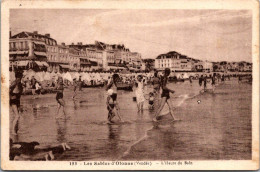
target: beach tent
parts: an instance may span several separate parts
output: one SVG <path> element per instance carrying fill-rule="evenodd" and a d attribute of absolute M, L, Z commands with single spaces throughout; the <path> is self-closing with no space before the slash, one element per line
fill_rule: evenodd
<path fill-rule="evenodd" d="M 26 78 L 28 77 L 29 79 L 33 78 L 31 77 L 36 75 L 36 71 L 35 73 L 34 71 L 30 69 L 30 70 L 27 71 L 25 75 L 25 79 Z"/>
<path fill-rule="evenodd" d="M 88 73 L 83 73 L 82 78 L 83 81 L 88 81 L 89 83 L 91 79 Z"/>
<path fill-rule="evenodd" d="M 68 80 L 72 82 L 73 80 L 73 79 L 70 73 L 69 72 L 65 72 L 67 73 L 63 76 L 63 80 L 64 79 Z"/>
<path fill-rule="evenodd" d="M 99 73 L 96 73 L 95 76 L 96 81 L 101 81 L 101 78 Z"/>
<path fill-rule="evenodd" d="M 51 73 L 47 72 L 44 74 L 44 75 L 43 79 L 47 81 L 50 81 L 52 77 L 51 78 Z"/>
<path fill-rule="evenodd" d="M 183 78 L 184 79 L 188 79 L 189 77 L 190 76 L 186 73 L 184 73 Z"/>
<path fill-rule="evenodd" d="M 176 76 L 178 79 L 182 78 L 182 75 L 179 73 L 177 73 Z"/>
<path fill-rule="evenodd" d="M 44 76 L 43 78 L 42 72 L 37 72 L 35 76 L 35 78 L 36 80 L 41 82 L 44 81 Z"/>

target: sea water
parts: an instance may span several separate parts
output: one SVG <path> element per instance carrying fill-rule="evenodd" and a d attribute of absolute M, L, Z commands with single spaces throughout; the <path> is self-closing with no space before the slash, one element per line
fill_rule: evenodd
<path fill-rule="evenodd" d="M 204 93 L 200 93 L 200 88 L 196 80 L 191 84 L 187 81 L 183 83 L 172 83 L 168 86 L 175 90 L 175 94 L 171 94 L 170 102 L 175 107 L 173 115 L 181 121 L 173 122 L 169 115 L 164 116 L 162 120 L 156 123 L 151 121 L 154 115 L 153 111 L 148 110 L 148 103 L 146 100 L 143 112 L 138 112 L 136 102 L 133 101 L 134 92 L 122 91 L 118 91 L 118 101 L 120 109 L 120 113 L 125 122 L 121 123 L 117 122 L 111 125 L 107 123 L 106 92 L 104 88 L 83 88 L 83 91 L 79 92 L 75 102 L 72 99 L 73 91 L 67 88 L 64 93 L 64 99 L 66 103 L 66 112 L 70 115 L 70 119 L 55 119 L 55 115 L 57 108 L 57 103 L 55 99 L 55 94 L 40 95 L 33 99 L 33 96 L 22 96 L 21 101 L 23 111 L 19 123 L 20 130 L 18 136 L 10 136 L 16 141 L 21 141 L 26 142 L 37 141 L 42 145 L 50 145 L 65 142 L 71 146 L 72 150 L 66 152 L 60 156 L 57 160 L 183 160 L 187 159 L 192 160 L 245 159 L 251 159 L 251 145 L 252 141 L 251 130 L 251 111 L 252 85 L 244 83 L 238 83 L 236 79 L 217 85 L 214 93 L 208 92 Z M 161 114 L 166 114 L 170 111 L 166 107 Z M 13 118 L 13 114 L 10 110 L 10 125 Z M 145 89 L 147 95 L 151 89 L 149 86 Z"/>

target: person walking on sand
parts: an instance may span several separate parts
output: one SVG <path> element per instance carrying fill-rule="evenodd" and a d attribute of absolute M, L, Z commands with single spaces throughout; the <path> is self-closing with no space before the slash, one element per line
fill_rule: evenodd
<path fill-rule="evenodd" d="M 18 125 L 20 116 L 19 113 L 18 109 L 20 108 L 20 100 L 23 89 L 22 82 L 21 84 L 21 80 L 23 76 L 24 75 L 20 72 L 16 72 L 15 74 L 15 78 L 16 78 L 11 84 L 9 88 L 10 100 L 10 105 L 15 116 L 12 123 L 12 134 L 17 135 L 17 133 L 19 129 Z"/>
<path fill-rule="evenodd" d="M 56 100 L 58 104 L 57 112 L 56 113 L 56 117 L 54 118 L 58 119 L 56 118 L 61 118 L 61 116 L 59 116 L 59 111 L 62 106 L 63 111 L 65 118 L 67 115 L 65 109 L 65 101 L 63 99 L 63 94 L 64 88 L 63 81 L 62 77 L 59 77 L 58 80 L 56 90 L 57 90 L 56 99 Z"/>
<path fill-rule="evenodd" d="M 175 116 L 174 118 L 173 109 L 174 109 L 170 101 L 169 102 L 170 97 L 170 93 L 174 93 L 175 91 L 168 88 L 167 86 L 168 76 L 169 76 L 171 71 L 170 70 L 169 68 L 166 68 L 164 72 L 164 76 L 163 76 L 161 85 L 162 89 L 162 92 L 161 97 L 162 97 L 161 101 L 160 106 L 156 112 L 154 117 L 153 120 L 154 121 L 156 122 L 157 120 L 157 118 L 164 107 L 166 102 L 168 106 L 170 111 L 170 115 L 172 116 L 173 120 L 176 120 Z"/>

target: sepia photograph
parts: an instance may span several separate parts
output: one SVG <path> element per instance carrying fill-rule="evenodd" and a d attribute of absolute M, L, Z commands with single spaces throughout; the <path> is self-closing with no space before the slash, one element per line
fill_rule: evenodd
<path fill-rule="evenodd" d="M 172 8 L 173 4 L 163 8 L 119 8 L 115 6 L 105 7 L 81 6 L 79 1 L 76 7 L 70 8 L 69 2 L 59 2 L 67 7 L 57 5 L 42 8 L 41 3 L 36 4 L 13 1 L 12 5 L 8 4 L 8 18 L 3 18 L 6 25 L 2 31 L 2 43 L 1 68 L 2 99 L 1 103 L 2 157 L 1 165 L 3 169 L 97 169 L 117 169 L 121 166 L 125 169 L 188 169 L 200 162 L 207 166 L 207 161 L 233 163 L 227 169 L 241 162 L 254 163 L 244 167 L 240 164 L 239 169 L 259 169 L 259 164 L 259 99 L 259 52 L 254 49 L 256 41 L 253 35 L 259 36 L 259 26 L 253 19 L 259 17 L 259 13 L 247 7 L 243 9 L 221 8 Z M 33 166 L 44 161 L 57 165 L 42 168 Z M 222 169 L 214 166 L 203 167 L 193 169 Z M 258 1 L 249 1 L 251 5 L 259 6 Z M 65 167 L 57 167 L 59 163 L 66 163 Z M 8 162 L 14 165 L 2 165 Z"/>

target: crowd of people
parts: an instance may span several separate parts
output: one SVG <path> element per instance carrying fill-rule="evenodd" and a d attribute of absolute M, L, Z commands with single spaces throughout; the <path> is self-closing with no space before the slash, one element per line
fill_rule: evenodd
<path fill-rule="evenodd" d="M 19 115 L 20 100 L 22 95 L 26 89 L 30 88 L 33 94 L 40 94 L 44 84 L 51 85 L 55 91 L 57 104 L 57 111 L 55 115 L 56 119 L 68 117 L 66 110 L 66 103 L 64 99 L 64 88 L 72 88 L 73 92 L 72 100 L 74 100 L 77 95 L 77 90 L 82 91 L 82 86 L 88 82 L 91 84 L 95 84 L 100 82 L 105 84 L 107 93 L 106 103 L 108 112 L 107 118 L 109 123 L 113 123 L 113 118 L 116 117 L 122 122 L 124 121 L 119 111 L 119 106 L 117 100 L 118 84 L 121 83 L 133 84 L 135 96 L 134 99 L 136 101 L 138 112 L 143 111 L 144 107 L 144 101 L 148 102 L 149 109 L 155 112 L 152 120 L 155 122 L 159 120 L 160 113 L 166 104 L 169 109 L 169 113 L 173 120 L 178 120 L 174 115 L 174 108 L 170 101 L 170 96 L 176 92 L 170 88 L 168 84 L 171 76 L 171 70 L 167 68 L 162 72 L 154 71 L 151 73 L 103 73 L 99 74 L 95 73 L 91 75 L 95 77 L 88 78 L 86 73 L 80 74 L 68 73 L 52 75 L 48 73 L 42 74 L 40 75 L 34 72 L 28 72 L 16 71 L 12 77 L 9 91 L 10 97 L 10 107 L 14 114 L 11 131 L 13 135 L 18 135 L 20 113 Z M 238 77 L 238 82 L 241 82 L 245 76 L 246 77 L 252 80 L 252 74 L 240 75 L 227 75 L 215 73 L 206 73 L 196 76 L 190 76 L 186 79 L 192 85 L 195 80 L 198 80 L 198 83 L 201 88 L 201 92 L 205 92 L 209 91 L 214 92 L 216 84 L 222 83 L 226 80 L 230 80 L 230 77 L 234 76 Z M 152 90 L 146 96 L 144 89 L 144 87 L 149 84 L 152 85 Z M 45 151 L 46 160 L 50 156 L 50 160 L 52 156 L 50 152 L 46 154 Z M 59 113 L 62 108 L 62 114 Z M 15 143 L 11 146 L 14 147 Z"/>

